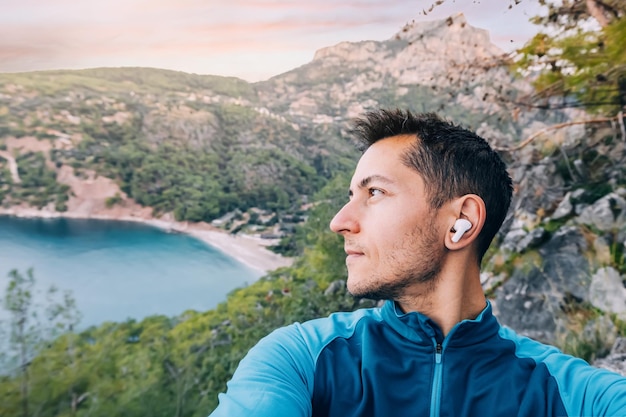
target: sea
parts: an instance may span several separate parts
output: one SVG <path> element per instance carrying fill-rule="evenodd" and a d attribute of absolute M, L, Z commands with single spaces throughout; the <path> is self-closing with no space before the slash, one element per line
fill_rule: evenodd
<path fill-rule="evenodd" d="M 140 223 L 89 219 L 44 218 L 24 218 L 0 216 L 0 298 L 4 298 L 11 270 L 15 269 L 24 275 L 31 267 L 36 281 L 35 305 L 43 306 L 47 302 L 43 294 L 52 285 L 62 291 L 70 291 L 82 316 L 79 327 L 83 328 L 109 321 L 120 322 L 130 319 L 139 320 L 152 315 L 177 316 L 188 310 L 204 311 L 215 308 L 219 303 L 225 301 L 228 293 L 237 288 L 250 284 L 260 277 L 261 272 L 250 268 L 217 249 L 186 234 L 172 233 Z M 0 320 L 7 319 L 7 312 L 0 309 Z"/>

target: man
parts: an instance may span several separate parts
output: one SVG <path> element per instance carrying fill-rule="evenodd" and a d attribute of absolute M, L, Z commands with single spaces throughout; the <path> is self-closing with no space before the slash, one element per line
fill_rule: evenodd
<path fill-rule="evenodd" d="M 357 297 L 389 300 L 380 308 L 358 310 L 281 328 L 260 341 L 243 359 L 213 416 L 245 417 L 462 416 L 626 416 L 626 377 L 592 367 L 583 361 L 560 353 L 557 349 L 520 336 L 498 324 L 483 293 L 479 278 L 481 260 L 507 214 L 513 189 L 505 165 L 484 139 L 434 115 L 385 110 L 370 113 L 355 123 L 355 130 L 365 150 L 356 168 L 349 190 L 350 199 L 332 220 L 330 228 L 344 237 L 349 291 Z"/>

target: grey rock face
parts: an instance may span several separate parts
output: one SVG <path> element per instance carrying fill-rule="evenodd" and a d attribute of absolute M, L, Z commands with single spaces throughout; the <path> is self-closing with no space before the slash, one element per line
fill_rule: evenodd
<path fill-rule="evenodd" d="M 624 224 L 626 212 L 626 200 L 616 193 L 610 193 L 598 200 L 593 204 L 584 208 L 578 217 L 577 222 L 583 224 L 590 225 L 603 232 L 607 232 Z"/>
<path fill-rule="evenodd" d="M 496 297 L 493 302 L 495 306 L 497 315 L 501 323 L 514 329 L 518 332 L 534 339 L 547 343 L 555 343 L 556 339 L 554 335 L 557 327 L 557 318 L 560 295 L 549 294 L 550 287 L 547 280 L 538 269 L 534 268 L 524 275 L 516 273 L 504 284 L 496 290 Z"/>
<path fill-rule="evenodd" d="M 583 254 L 587 246 L 584 237 L 576 228 L 568 227 L 560 230 L 544 245 L 538 250 L 544 263 L 540 266 L 532 265 L 516 269 L 508 280 L 496 290 L 495 304 L 501 322 L 530 337 L 549 343 L 556 343 L 557 322 L 565 317 L 563 307 L 573 298 L 580 301 L 588 300 L 588 288 L 590 281 L 589 266 Z"/>
<path fill-rule="evenodd" d="M 518 243 L 516 249 L 518 252 L 522 252 L 529 248 L 535 247 L 542 243 L 544 239 L 547 234 L 544 228 L 540 227 L 534 229 L 521 239 Z"/>
<path fill-rule="evenodd" d="M 593 364 L 594 366 L 610 370 L 610 371 L 626 376 L 626 338 L 618 338 L 615 343 L 610 353 L 607 357 L 594 361 Z"/>
<path fill-rule="evenodd" d="M 626 320 L 626 289 L 624 285 L 623 277 L 613 267 L 599 268 L 591 277 L 591 283 L 589 288 L 590 296 L 590 302 L 596 307 L 606 312 L 615 313 L 622 320 Z"/>
<path fill-rule="evenodd" d="M 346 284 L 345 280 L 336 280 L 332 282 L 331 282 L 324 292 L 324 295 L 328 296 L 331 295 L 341 292 L 345 292 L 346 290 Z"/>
<path fill-rule="evenodd" d="M 571 194 L 572 193 L 568 192 L 563 199 L 559 204 L 556 209 L 552 215 L 552 219 L 557 220 L 566 217 L 571 214 L 573 210 L 573 206 L 571 202 Z"/>
<path fill-rule="evenodd" d="M 521 242 L 526 236 L 528 232 L 525 229 L 525 223 L 521 220 L 515 217 L 511 222 L 500 246 L 501 249 L 507 250 L 512 252 L 516 251 Z"/>

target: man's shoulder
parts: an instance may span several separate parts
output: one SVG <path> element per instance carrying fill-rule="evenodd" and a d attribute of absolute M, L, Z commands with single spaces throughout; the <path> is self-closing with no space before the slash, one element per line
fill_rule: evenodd
<path fill-rule="evenodd" d="M 335 312 L 326 317 L 317 318 L 300 323 L 294 323 L 303 333 L 313 333 L 321 335 L 328 334 L 334 337 L 348 335 L 354 332 L 358 325 L 367 324 L 374 324 L 382 321 L 382 317 L 380 313 L 380 308 L 364 308 L 346 312 Z"/>
<path fill-rule="evenodd" d="M 345 312 L 335 312 L 326 317 L 318 318 L 300 323 L 300 326 L 307 329 L 325 329 L 337 331 L 350 331 L 359 323 L 365 321 L 369 323 L 376 323 L 382 321 L 381 309 L 377 307 L 375 308 L 366 308 Z"/>
<path fill-rule="evenodd" d="M 578 416 L 605 415 L 609 416 L 626 415 L 626 378 L 616 373 L 593 366 L 584 360 L 562 352 L 556 347 L 539 342 L 520 335 L 509 329 L 504 328 L 500 334 L 517 344 L 516 355 L 523 358 L 532 359 L 536 364 L 534 376 L 552 381 L 560 394 L 568 415 Z M 529 388 L 542 386 L 540 384 L 532 384 Z"/>
<path fill-rule="evenodd" d="M 333 313 L 326 317 L 318 318 L 302 322 L 297 322 L 287 326 L 278 329 L 271 333 L 267 338 L 280 343 L 286 342 L 291 343 L 297 341 L 306 345 L 310 351 L 318 351 L 322 349 L 334 340 L 340 338 L 347 339 L 351 338 L 358 329 L 365 329 L 371 326 L 376 326 L 383 321 L 379 308 L 367 308 L 346 312 L 339 312 Z"/>
<path fill-rule="evenodd" d="M 523 359 L 531 359 L 539 366 L 544 367 L 552 377 L 559 381 L 571 379 L 573 372 L 578 375 L 577 379 L 582 380 L 584 376 L 595 377 L 606 372 L 591 365 L 583 359 L 563 352 L 555 346 L 540 342 L 520 334 L 511 329 L 503 326 L 500 331 L 500 336 L 505 339 L 515 343 L 516 347 L 515 352 L 516 356 Z"/>

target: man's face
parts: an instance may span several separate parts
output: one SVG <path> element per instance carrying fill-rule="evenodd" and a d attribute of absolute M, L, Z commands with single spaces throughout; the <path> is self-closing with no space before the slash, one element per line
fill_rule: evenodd
<path fill-rule="evenodd" d="M 330 228 L 344 237 L 348 275 L 347 288 L 353 295 L 375 299 L 393 299 L 424 291 L 424 283 L 432 283 L 441 269 L 445 248 L 444 244 L 445 232 L 441 233 L 443 225 L 438 224 L 437 211 L 430 208 L 422 178 L 415 170 L 405 166 L 401 159 L 402 154 L 415 139 L 413 136 L 396 136 L 376 142 L 362 156 L 357 166 L 350 185 L 350 200 L 336 215 L 331 222 Z"/>

